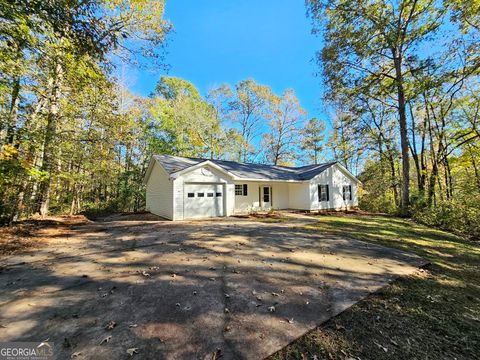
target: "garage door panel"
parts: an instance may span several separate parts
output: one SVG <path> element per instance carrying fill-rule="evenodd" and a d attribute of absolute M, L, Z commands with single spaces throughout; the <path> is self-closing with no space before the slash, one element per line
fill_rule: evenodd
<path fill-rule="evenodd" d="M 184 199 L 184 218 L 198 218 L 211 217 L 224 216 L 224 206 L 223 201 L 224 193 L 223 184 L 185 184 Z"/>

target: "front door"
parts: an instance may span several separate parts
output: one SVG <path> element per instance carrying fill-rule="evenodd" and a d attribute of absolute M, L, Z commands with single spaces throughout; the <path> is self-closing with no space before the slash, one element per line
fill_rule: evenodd
<path fill-rule="evenodd" d="M 264 186 L 260 189 L 262 189 L 261 193 L 262 207 L 262 208 L 266 209 L 270 209 L 272 206 L 272 188 L 268 186 Z"/>

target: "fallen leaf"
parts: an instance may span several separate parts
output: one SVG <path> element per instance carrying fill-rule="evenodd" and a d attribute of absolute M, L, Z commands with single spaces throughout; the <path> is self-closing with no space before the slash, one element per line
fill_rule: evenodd
<path fill-rule="evenodd" d="M 374 344 L 385 352 L 388 352 L 388 348 L 385 347 L 378 343 L 374 341 L 373 342 Z"/>
<path fill-rule="evenodd" d="M 151 275 L 145 271 L 142 271 L 141 274 L 146 277 L 150 277 Z"/>
<path fill-rule="evenodd" d="M 72 359 L 81 355 L 83 353 L 79 352 L 75 352 L 71 355 L 71 359 Z"/>
<path fill-rule="evenodd" d="M 136 324 L 129 324 L 129 328 L 135 328 L 139 325 Z"/>
<path fill-rule="evenodd" d="M 107 343 L 111 340 L 112 336 L 108 336 L 103 339 L 102 340 L 100 343 L 101 346 L 103 343 Z"/>
<path fill-rule="evenodd" d="M 138 348 L 130 348 L 126 350 L 127 354 L 129 354 L 130 356 L 134 356 L 133 355 L 138 353 Z"/>
<path fill-rule="evenodd" d="M 216 348 L 218 349 L 214 352 L 213 351 L 212 358 L 210 359 L 215 360 L 216 360 L 222 357 L 223 356 L 222 352 L 220 348 Z"/>
<path fill-rule="evenodd" d="M 272 292 L 272 294 L 271 292 L 272 296 L 277 296 L 278 298 L 279 294 L 278 293 Z"/>
<path fill-rule="evenodd" d="M 115 321 L 111 320 L 105 327 L 106 330 L 111 330 L 117 325 Z"/>
<path fill-rule="evenodd" d="M 268 311 L 271 312 L 275 312 L 275 310 L 276 310 L 274 306 L 270 306 L 269 308 L 268 306 Z"/>

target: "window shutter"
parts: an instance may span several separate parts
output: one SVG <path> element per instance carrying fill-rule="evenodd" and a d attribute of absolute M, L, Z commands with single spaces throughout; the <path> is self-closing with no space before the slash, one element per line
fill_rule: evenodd
<path fill-rule="evenodd" d="M 243 196 L 247 196 L 248 194 L 248 186 L 247 184 L 243 184 Z"/>
<path fill-rule="evenodd" d="M 353 186 L 349 185 L 349 191 L 350 197 L 349 195 L 349 200 L 352 200 L 352 187 Z"/>
<path fill-rule="evenodd" d="M 346 199 L 345 193 L 346 191 L 345 186 L 343 186 L 342 189 L 343 200 L 345 201 Z"/>
<path fill-rule="evenodd" d="M 327 201 L 329 201 L 329 185 L 325 185 L 327 198 Z"/>
<path fill-rule="evenodd" d="M 321 199 L 321 185 L 317 185 L 318 195 L 318 200 L 320 203 Z"/>

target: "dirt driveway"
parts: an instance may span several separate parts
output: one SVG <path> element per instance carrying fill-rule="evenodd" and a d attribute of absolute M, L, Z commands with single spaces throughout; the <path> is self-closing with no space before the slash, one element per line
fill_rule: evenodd
<path fill-rule="evenodd" d="M 266 357 L 398 276 L 410 273 L 425 262 L 416 256 L 350 239 L 343 239 L 303 230 L 301 226 L 303 220 L 271 224 L 237 219 L 221 219 L 191 222 L 149 221 L 118 217 L 77 227 L 51 237 L 47 247 L 0 259 L 0 341 L 54 341 L 57 359 L 119 359 L 131 357 L 141 359 L 217 359 L 221 354 L 223 359 L 254 359 Z"/>

